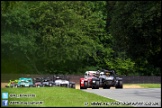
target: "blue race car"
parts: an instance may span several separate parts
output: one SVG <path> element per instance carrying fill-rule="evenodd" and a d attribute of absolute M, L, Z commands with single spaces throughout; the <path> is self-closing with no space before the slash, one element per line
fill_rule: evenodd
<path fill-rule="evenodd" d="M 20 87 L 33 87 L 33 79 L 31 78 L 19 78 L 19 80 L 17 86 Z"/>

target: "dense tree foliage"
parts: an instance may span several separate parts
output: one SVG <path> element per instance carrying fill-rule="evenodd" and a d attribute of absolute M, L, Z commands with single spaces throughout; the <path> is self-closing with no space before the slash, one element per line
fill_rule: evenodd
<path fill-rule="evenodd" d="M 161 58 L 160 59 L 161 47 L 161 18 L 161 2 L 159 1 L 140 1 L 136 2 L 132 1 L 130 2 L 117 2 L 114 6 L 114 10 L 112 10 L 112 14 L 110 27 L 110 31 L 111 33 L 114 37 L 117 47 L 113 49 L 116 51 L 122 51 L 126 52 L 126 55 L 130 58 L 136 63 L 135 66 L 135 70 L 141 72 L 140 74 L 143 75 L 149 75 L 156 74 L 156 75 L 160 74 Z"/>
<path fill-rule="evenodd" d="M 138 2 L 130 1 L 132 2 L 106 1 L 54 1 L 31 1 L 33 2 L 25 1 L 3 1 L 1 5 L 1 61 L 2 73 L 63 73 L 74 74 L 83 73 L 87 70 L 95 70 L 104 68 L 116 70 L 118 74 L 123 75 L 159 75 L 160 71 L 161 57 L 160 58 L 161 49 L 160 45 L 161 37 L 161 2 L 155 2 L 151 1 L 147 2 Z"/>

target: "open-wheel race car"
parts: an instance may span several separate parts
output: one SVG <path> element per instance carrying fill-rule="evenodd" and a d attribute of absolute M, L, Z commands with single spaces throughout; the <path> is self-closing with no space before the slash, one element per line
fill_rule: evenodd
<path fill-rule="evenodd" d="M 103 70 L 101 71 L 100 72 L 100 77 L 99 75 L 100 83 L 100 87 L 103 87 L 103 89 L 110 89 L 110 87 L 115 87 L 117 89 L 122 89 L 123 87 L 123 83 L 122 78 L 116 76 L 115 71 L 113 70 Z"/>
<path fill-rule="evenodd" d="M 32 86 L 37 87 L 42 87 L 43 86 L 42 82 L 43 84 L 43 78 L 39 77 L 41 78 L 37 77 L 35 79 L 34 77 L 33 83 L 34 81 L 34 85 Z"/>
<path fill-rule="evenodd" d="M 8 84 L 4 87 L 9 88 L 11 87 L 12 88 L 17 88 L 18 82 L 17 78 L 16 80 L 10 80 Z"/>
<path fill-rule="evenodd" d="M 26 78 L 20 77 L 22 78 L 19 78 L 18 82 L 17 87 L 33 87 L 33 79 L 31 78 Z"/>
<path fill-rule="evenodd" d="M 58 76 L 54 76 L 55 84 L 55 86 L 66 87 L 71 88 L 75 88 L 75 82 L 70 81 L 66 78 L 65 77 L 64 75 L 56 75 Z"/>
<path fill-rule="evenodd" d="M 43 78 L 42 81 L 42 86 L 45 87 L 46 86 L 51 87 L 55 85 L 55 82 L 53 81 L 54 80 L 49 77 L 45 77 L 47 78 Z"/>
<path fill-rule="evenodd" d="M 84 78 L 80 78 L 80 89 L 85 89 L 90 88 L 95 89 L 99 89 L 100 85 L 99 72 L 97 71 L 86 71 L 84 75 Z"/>
<path fill-rule="evenodd" d="M 118 77 L 116 76 L 118 75 L 116 75 L 114 70 L 101 70 L 96 71 L 86 71 L 84 75 L 84 78 L 80 78 L 80 89 L 85 89 L 90 88 L 95 89 L 99 89 L 99 87 L 102 87 L 104 89 L 110 89 L 110 87 L 115 87 L 117 89 L 122 89 L 123 87 L 123 83 L 122 78 Z"/>

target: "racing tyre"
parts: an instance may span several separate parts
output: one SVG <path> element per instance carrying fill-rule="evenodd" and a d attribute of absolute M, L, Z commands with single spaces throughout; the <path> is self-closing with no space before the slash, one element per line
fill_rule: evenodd
<path fill-rule="evenodd" d="M 110 89 L 110 86 L 106 85 L 103 85 L 103 89 Z"/>
<path fill-rule="evenodd" d="M 99 89 L 99 81 L 97 81 L 96 80 L 95 85 L 92 86 L 92 89 Z"/>
<path fill-rule="evenodd" d="M 86 82 L 88 81 L 84 82 L 84 86 L 86 90 L 88 87 L 88 82 Z"/>
<path fill-rule="evenodd" d="M 73 88 L 75 89 L 75 84 L 73 84 L 72 87 Z"/>
<path fill-rule="evenodd" d="M 49 84 L 50 88 L 52 85 L 53 84 Z"/>
<path fill-rule="evenodd" d="M 121 88 L 122 90 L 123 86 L 123 82 L 121 81 L 119 81 L 119 88 Z"/>
<path fill-rule="evenodd" d="M 103 85 L 103 89 L 106 89 L 106 87 L 107 86 Z"/>
<path fill-rule="evenodd" d="M 81 85 L 80 85 L 80 89 L 87 89 L 88 83 L 89 82 L 84 82 L 84 87 L 81 87 Z"/>
<path fill-rule="evenodd" d="M 99 89 L 99 85 L 100 87 L 99 81 L 96 81 L 96 89 Z"/>
<path fill-rule="evenodd" d="M 85 89 L 85 87 L 81 87 L 80 85 L 80 89 Z"/>
<path fill-rule="evenodd" d="M 9 86 L 4 86 L 7 88 L 9 88 Z"/>
<path fill-rule="evenodd" d="M 116 89 L 122 89 L 123 87 L 123 82 L 121 81 L 119 81 L 117 87 L 116 85 Z"/>
<path fill-rule="evenodd" d="M 71 88 L 72 88 L 72 84 L 70 83 L 68 87 Z"/>
<path fill-rule="evenodd" d="M 107 86 L 107 89 L 110 89 L 110 86 Z"/>
<path fill-rule="evenodd" d="M 17 85 L 15 85 L 15 88 L 17 88 Z"/>
<path fill-rule="evenodd" d="M 13 84 L 12 86 L 9 87 L 14 88 Z"/>
<path fill-rule="evenodd" d="M 37 85 L 38 89 L 40 86 L 41 85 Z"/>
<path fill-rule="evenodd" d="M 80 89 L 84 89 L 84 88 L 80 86 Z"/>

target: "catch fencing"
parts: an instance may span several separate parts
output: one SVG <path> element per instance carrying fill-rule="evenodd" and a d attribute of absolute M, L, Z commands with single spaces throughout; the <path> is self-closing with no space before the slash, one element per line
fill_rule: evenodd
<path fill-rule="evenodd" d="M 122 78 L 123 78 L 123 83 L 127 84 L 131 84 L 144 83 L 161 83 L 161 76 L 118 76 Z M 1 82 L 9 82 L 9 80 L 13 80 L 17 79 L 21 77 L 28 77 L 32 78 L 41 77 L 48 77 L 52 78 L 54 76 L 50 74 L 41 74 L 43 75 L 37 74 L 1 74 Z M 67 79 L 76 83 L 77 84 L 79 84 L 80 77 L 81 78 L 85 76 L 81 75 L 66 75 L 66 79 Z"/>

